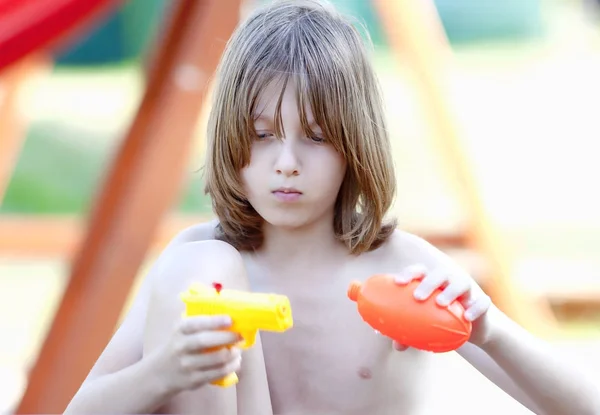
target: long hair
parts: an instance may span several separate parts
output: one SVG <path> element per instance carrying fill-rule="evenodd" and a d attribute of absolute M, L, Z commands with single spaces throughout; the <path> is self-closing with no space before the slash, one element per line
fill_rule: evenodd
<path fill-rule="evenodd" d="M 395 228 L 395 222 L 384 223 L 384 218 L 393 201 L 396 185 L 390 146 L 380 89 L 369 59 L 369 39 L 362 36 L 350 19 L 341 15 L 326 3 L 307 0 L 303 1 L 278 1 L 258 9 L 237 28 L 228 43 L 219 65 L 207 133 L 206 191 L 211 197 L 214 211 L 219 220 L 217 236 L 240 250 L 252 250 L 261 246 L 263 239 L 262 228 L 263 220 L 246 199 L 239 171 L 249 163 L 251 144 L 255 136 L 253 114 L 262 90 L 272 81 L 282 81 L 282 95 L 288 80 L 292 79 L 296 82 L 301 121 L 308 135 L 310 131 L 303 109 L 310 106 L 316 122 L 335 149 L 346 159 L 348 168 L 335 205 L 334 233 L 355 254 L 375 249 L 389 237 Z M 276 113 L 275 125 L 280 127 L 280 98 Z"/>

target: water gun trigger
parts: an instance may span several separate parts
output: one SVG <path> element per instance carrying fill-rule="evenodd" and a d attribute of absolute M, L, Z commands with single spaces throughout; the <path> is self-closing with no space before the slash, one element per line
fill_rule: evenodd
<path fill-rule="evenodd" d="M 258 331 L 251 331 L 249 332 L 241 333 L 242 340 L 238 344 L 241 349 L 248 349 L 254 345 L 256 340 L 257 332 Z"/>

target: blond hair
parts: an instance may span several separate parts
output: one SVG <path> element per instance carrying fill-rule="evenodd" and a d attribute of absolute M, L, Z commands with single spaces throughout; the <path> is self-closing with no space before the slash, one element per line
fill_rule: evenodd
<path fill-rule="evenodd" d="M 206 174 L 206 193 L 211 196 L 214 212 L 218 217 L 217 238 L 226 241 L 241 251 L 260 248 L 263 240 L 262 228 L 263 220 L 248 202 L 240 176 L 240 170 L 249 163 L 251 144 L 255 136 L 253 115 L 260 94 L 268 84 L 275 80 L 282 81 L 281 96 L 291 76 L 297 85 L 297 96 L 301 121 L 307 133 L 312 135 L 303 109 L 309 104 L 316 121 L 331 144 L 347 161 L 347 170 L 335 205 L 334 230 L 337 237 L 344 242 L 352 253 L 357 254 L 374 249 L 382 244 L 394 230 L 395 223 L 384 223 L 384 218 L 393 201 L 396 185 L 390 146 L 379 86 L 368 56 L 367 43 L 350 21 L 322 1 L 278 1 L 258 9 L 237 28 L 229 41 L 218 68 L 212 109 L 208 120 Z M 280 98 L 277 106 L 275 125 L 281 131 Z"/>

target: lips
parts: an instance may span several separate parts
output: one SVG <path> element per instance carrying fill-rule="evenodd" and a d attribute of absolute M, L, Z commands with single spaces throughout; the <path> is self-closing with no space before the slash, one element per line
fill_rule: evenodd
<path fill-rule="evenodd" d="M 273 193 L 292 194 L 301 194 L 303 193 L 294 188 L 282 187 L 283 188 L 279 188 L 273 191 Z"/>
<path fill-rule="evenodd" d="M 298 190 L 294 188 L 282 187 L 272 192 L 273 194 L 279 202 L 287 203 L 291 203 L 299 201 L 301 197 L 302 193 Z"/>

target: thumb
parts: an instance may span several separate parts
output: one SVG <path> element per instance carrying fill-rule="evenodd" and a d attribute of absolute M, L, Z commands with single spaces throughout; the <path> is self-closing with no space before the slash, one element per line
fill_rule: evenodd
<path fill-rule="evenodd" d="M 405 345 L 404 345 L 397 343 L 399 342 L 394 341 L 393 344 L 394 349 L 398 351 L 404 351 L 408 349 L 410 347 Z"/>

